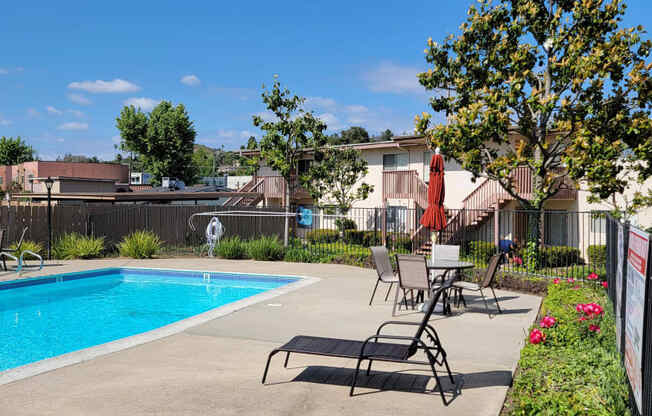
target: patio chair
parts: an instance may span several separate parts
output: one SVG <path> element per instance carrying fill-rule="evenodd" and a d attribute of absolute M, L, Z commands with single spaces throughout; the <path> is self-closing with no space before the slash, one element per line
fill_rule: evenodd
<path fill-rule="evenodd" d="M 422 322 L 389 321 L 382 323 L 378 328 L 375 334 L 362 341 L 298 335 L 294 337 L 286 344 L 274 350 L 269 354 L 262 379 L 264 385 L 272 357 L 279 352 L 286 352 L 284 367 L 287 368 L 290 353 L 296 353 L 343 358 L 358 359 L 350 390 L 350 396 L 353 396 L 361 364 L 365 360 L 369 361 L 366 372 L 368 376 L 373 361 L 418 364 L 430 366 L 437 384 L 444 405 L 448 405 L 435 366 L 444 366 L 451 383 L 455 384 L 446 356 L 446 353 L 434 328 L 428 324 L 434 308 L 436 301 L 426 310 Z M 381 334 L 381 330 L 387 326 L 402 325 L 418 326 L 414 336 L 402 336 Z M 450 287 L 450 281 L 433 293 L 435 300 L 446 290 Z M 419 350 L 426 355 L 427 361 L 410 360 Z"/>
<path fill-rule="evenodd" d="M 492 292 L 497 309 L 499 313 L 503 313 L 501 309 L 494 290 L 493 286 L 496 274 L 503 258 L 504 253 L 498 253 L 491 257 L 484 277 L 480 283 L 467 282 L 463 281 L 456 281 L 452 283 L 453 289 L 458 297 L 458 303 L 463 302 L 465 307 L 467 306 L 466 301 L 463 295 L 464 290 L 479 292 L 484 302 L 487 313 L 490 315 L 488 303 L 483 290 L 489 288 Z"/>
<path fill-rule="evenodd" d="M 385 283 L 390 283 L 384 300 L 387 301 L 389 294 L 394 283 L 398 283 L 398 279 L 393 271 L 387 248 L 382 246 L 378 246 L 376 247 L 370 247 L 374 263 L 378 276 L 371 297 L 369 304 L 371 306 L 374 297 L 378 286 L 380 282 Z"/>
<path fill-rule="evenodd" d="M 434 245 L 433 247 L 434 259 L 451 260 L 459 261 L 460 246 L 454 245 Z M 432 270 L 432 281 L 435 282 L 440 278 L 441 278 L 443 282 L 446 273 L 435 274 Z"/>
<path fill-rule="evenodd" d="M 399 292 L 403 290 L 403 301 L 407 309 L 407 293 L 409 292 L 411 296 L 411 300 L 413 307 L 415 303 L 414 296 L 414 290 L 417 290 L 417 303 L 425 291 L 430 298 L 433 287 L 429 278 L 426 262 L 426 258 L 422 256 L 397 254 L 396 259 L 398 267 L 398 274 L 399 282 L 396 293 L 393 307 L 392 316 L 395 316 L 397 303 L 401 303 L 398 300 Z"/>
<path fill-rule="evenodd" d="M 24 227 L 20 238 L 15 248 L 14 249 L 2 247 L 2 240 L 1 240 L 4 236 L 4 230 L 2 230 L 2 235 L 0 235 L 0 253 L 5 253 L 10 255 L 13 257 L 17 258 L 21 251 L 22 246 L 24 239 L 29 227 Z M 2 256 L 3 267 L 5 271 L 7 271 L 6 260 L 6 256 Z"/>

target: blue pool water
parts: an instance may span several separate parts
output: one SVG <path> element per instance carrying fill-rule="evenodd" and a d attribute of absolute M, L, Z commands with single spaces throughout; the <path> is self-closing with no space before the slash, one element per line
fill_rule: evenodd
<path fill-rule="evenodd" d="M 214 308 L 282 286 L 297 280 L 293 278 L 234 274 L 211 272 L 209 281 L 203 272 L 165 271 L 145 269 L 105 269 L 96 271 L 9 282 L 0 284 L 0 371 L 144 332 L 202 313 Z"/>

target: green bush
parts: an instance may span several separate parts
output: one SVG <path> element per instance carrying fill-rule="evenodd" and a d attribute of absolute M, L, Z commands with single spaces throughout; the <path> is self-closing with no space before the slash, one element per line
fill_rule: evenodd
<path fill-rule="evenodd" d="M 282 244 L 276 236 L 271 237 L 267 236 L 261 236 L 260 238 L 246 242 L 246 249 L 248 257 L 261 261 L 276 261 L 284 258 L 285 250 Z"/>
<path fill-rule="evenodd" d="M 513 388 L 506 401 L 504 414 L 513 415 L 629 415 L 627 381 L 616 346 L 615 323 L 614 315 L 605 290 L 598 284 L 579 285 L 562 282 L 558 284 L 550 284 L 541 309 L 541 316 L 553 316 L 557 322 L 550 328 L 541 328 L 538 321 L 531 327 L 542 331 L 546 336 L 544 343 L 532 344 L 527 340 L 521 352 L 518 369 L 513 382 Z M 594 302 L 604 307 L 604 316 L 599 320 L 600 332 L 588 331 L 588 323 L 579 321 L 579 315 L 575 308 L 577 304 Z"/>
<path fill-rule="evenodd" d="M 68 233 L 57 239 L 53 245 L 52 252 L 54 258 L 63 260 L 78 259 L 87 259 L 101 257 L 105 249 L 104 244 L 104 237 L 98 237 L 86 236 L 76 233 Z"/>
<path fill-rule="evenodd" d="M 473 260 L 481 262 L 488 262 L 492 255 L 497 254 L 497 248 L 495 244 L 489 242 L 483 241 L 470 241 L 468 244 L 468 254 Z"/>
<path fill-rule="evenodd" d="M 319 257 L 313 254 L 305 248 L 299 247 L 291 247 L 285 251 L 284 260 L 288 262 L 307 263 L 315 263 L 319 262 Z"/>
<path fill-rule="evenodd" d="M 364 245 L 365 235 L 366 231 L 361 231 L 350 229 L 343 231 L 343 241 L 348 244 Z"/>
<path fill-rule="evenodd" d="M 386 244 L 388 248 L 401 252 L 412 252 L 412 241 L 409 234 L 405 233 L 395 233 L 391 232 L 386 235 L 387 242 Z"/>
<path fill-rule="evenodd" d="M 574 247 L 562 246 L 543 246 L 539 251 L 540 267 L 563 267 L 582 263 L 579 249 Z"/>
<path fill-rule="evenodd" d="M 151 258 L 160 252 L 162 247 L 162 243 L 157 235 L 150 231 L 143 230 L 134 232 L 124 237 L 121 242 L 117 246 L 118 250 L 121 256 L 139 259 Z"/>
<path fill-rule="evenodd" d="M 325 229 L 318 229 L 310 231 L 306 234 L 306 239 L 311 243 L 329 243 L 337 241 L 339 237 L 339 231 L 335 230 Z"/>
<path fill-rule="evenodd" d="M 221 258 L 228 259 L 244 259 L 248 258 L 247 251 L 247 246 L 245 241 L 241 240 L 239 236 L 232 237 L 221 239 L 219 243 L 215 246 L 215 255 Z"/>
<path fill-rule="evenodd" d="M 590 264 L 598 266 L 604 266 L 606 263 L 607 252 L 606 245 L 589 245 L 587 250 L 587 254 Z"/>
<path fill-rule="evenodd" d="M 24 240 L 21 247 L 19 251 L 18 250 L 14 255 L 19 258 L 23 252 L 27 250 L 31 251 L 39 255 L 44 255 L 45 253 L 43 246 L 41 243 L 34 242 L 30 240 Z M 17 243 L 14 243 L 9 246 L 10 249 L 15 250 L 17 249 Z"/>
<path fill-rule="evenodd" d="M 338 230 L 343 231 L 350 230 L 354 230 L 358 227 L 357 226 L 354 220 L 347 218 L 337 218 L 335 222 L 336 226 L 337 226 Z"/>

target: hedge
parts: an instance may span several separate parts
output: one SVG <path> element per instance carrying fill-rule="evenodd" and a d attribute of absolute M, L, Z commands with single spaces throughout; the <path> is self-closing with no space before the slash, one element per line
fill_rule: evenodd
<path fill-rule="evenodd" d="M 306 233 L 306 238 L 309 242 L 314 243 L 329 243 L 337 241 L 339 238 L 339 231 L 335 230 L 325 229 L 316 229 Z"/>
<path fill-rule="evenodd" d="M 607 252 L 606 245 L 589 245 L 587 250 L 587 254 L 589 261 L 589 263 L 593 265 L 602 266 L 606 264 L 606 260 Z"/>
<path fill-rule="evenodd" d="M 469 241 L 467 251 L 469 256 L 471 256 L 473 260 L 480 262 L 488 262 L 492 255 L 497 254 L 497 248 L 495 244 L 489 242 L 483 241 Z"/>
<path fill-rule="evenodd" d="M 574 247 L 564 246 L 545 246 L 540 249 L 539 255 L 541 267 L 563 267 L 582 263 L 579 249 Z"/>

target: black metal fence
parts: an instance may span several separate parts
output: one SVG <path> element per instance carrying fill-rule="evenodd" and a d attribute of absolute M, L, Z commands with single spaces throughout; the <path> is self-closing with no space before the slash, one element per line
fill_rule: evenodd
<path fill-rule="evenodd" d="M 651 269 L 648 261 L 652 255 L 648 233 L 621 222 L 608 215 L 606 221 L 607 228 L 606 237 L 607 255 L 606 262 L 608 293 L 615 310 L 617 325 L 617 343 L 627 374 L 630 386 L 631 407 L 637 415 L 652 416 L 652 298 Z"/>

